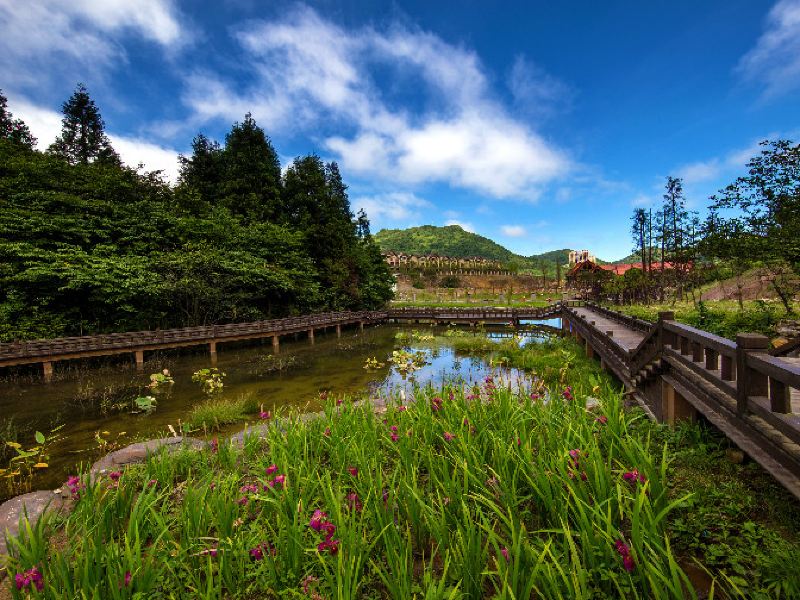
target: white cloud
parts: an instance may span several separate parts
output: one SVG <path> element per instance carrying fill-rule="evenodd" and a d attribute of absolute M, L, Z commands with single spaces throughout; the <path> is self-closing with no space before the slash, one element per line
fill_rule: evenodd
<path fill-rule="evenodd" d="M 501 230 L 504 235 L 508 237 L 525 237 L 528 233 L 524 226 L 517 225 L 501 225 Z"/>
<path fill-rule="evenodd" d="M 569 108 L 572 101 L 573 92 L 569 86 L 547 73 L 541 68 L 525 57 L 521 55 L 517 56 L 509 73 L 507 84 L 514 98 L 516 106 L 521 110 L 538 117 L 546 117 Z"/>
<path fill-rule="evenodd" d="M 764 98 L 774 97 L 792 90 L 800 86 L 800 0 L 780 0 L 771 9 L 766 20 L 766 28 L 754 47 L 743 56 L 737 66 L 738 73 L 747 81 L 760 83 L 764 86 L 763 93 Z"/>
<path fill-rule="evenodd" d="M 567 156 L 516 118 L 491 94 L 480 59 L 471 51 L 449 44 L 432 34 L 395 25 L 386 32 L 367 28 L 346 31 L 304 6 L 280 21 L 252 23 L 237 34 L 254 77 L 246 86 L 225 82 L 220 76 L 204 71 L 189 75 L 184 100 L 194 110 L 196 122 L 220 118 L 228 121 L 240 118 L 248 109 L 270 132 L 287 128 L 312 132 L 347 172 L 402 185 L 442 182 L 500 198 L 517 197 L 535 200 L 540 186 L 565 173 L 571 167 Z M 374 73 L 391 78 L 396 89 L 413 90 L 420 101 L 420 109 L 398 108 L 390 86 L 380 87 Z M 327 137 L 324 126 L 346 133 Z"/>
<path fill-rule="evenodd" d="M 433 207 L 430 202 L 411 193 L 405 192 L 392 192 L 365 196 L 358 196 L 351 199 L 351 205 L 354 211 L 363 209 L 373 223 L 383 223 L 389 220 L 393 222 L 402 221 L 417 221 L 422 220 L 424 211 Z"/>
<path fill-rule="evenodd" d="M 744 147 L 732 151 L 720 157 L 713 157 L 705 161 L 697 161 L 678 168 L 676 176 L 683 179 L 685 185 L 692 185 L 716 180 L 723 176 L 731 176 L 736 172 L 743 174 L 749 160 L 760 152 L 759 142 L 755 141 Z"/>
<path fill-rule="evenodd" d="M 445 222 L 445 226 L 453 226 L 453 225 L 461 227 L 465 232 L 475 233 L 475 229 L 472 223 L 459 221 L 454 219 L 450 219 Z"/>
<path fill-rule="evenodd" d="M 63 79 L 68 72 L 70 77 L 84 79 L 86 72 L 101 69 L 126 59 L 126 53 L 113 37 L 121 32 L 131 32 L 165 47 L 177 46 L 185 40 L 180 17 L 171 0 L 68 0 L 0 0 L 0 67 L 6 79 L 5 87 L 41 86 L 43 78 L 49 75 Z"/>
<path fill-rule="evenodd" d="M 176 150 L 164 147 L 142 139 L 118 135 L 109 132 L 108 135 L 112 145 L 126 164 L 135 168 L 141 163 L 147 171 L 162 170 L 165 177 L 171 182 L 177 182 L 178 176 L 178 154 Z M 45 150 L 61 132 L 61 114 L 54 111 L 37 106 L 23 99 L 15 99 L 9 98 L 9 107 L 14 115 L 24 120 L 38 141 L 38 149 Z"/>

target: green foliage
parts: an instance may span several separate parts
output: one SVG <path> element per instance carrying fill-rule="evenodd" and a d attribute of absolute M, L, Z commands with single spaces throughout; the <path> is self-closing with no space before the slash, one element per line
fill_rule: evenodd
<path fill-rule="evenodd" d="M 62 106 L 63 117 L 62 122 L 62 131 L 47 151 L 72 164 L 86 164 L 95 161 L 111 164 L 119 164 L 120 160 L 118 155 L 113 149 L 108 138 L 105 133 L 105 125 L 98 108 L 89 95 L 85 86 L 79 83 L 72 95 Z"/>
<path fill-rule="evenodd" d="M 183 160 L 181 184 L 175 189 L 161 182 L 157 174 L 142 174 L 111 161 L 92 160 L 93 150 L 79 149 L 70 160 L 32 151 L 22 144 L 0 138 L 0 341 L 257 320 L 323 309 L 380 308 L 391 296 L 392 279 L 370 235 L 366 214 L 354 220 L 344 186 L 334 165 L 312 164 L 320 176 L 302 190 L 312 195 L 310 204 L 290 213 L 288 205 L 296 206 L 297 186 L 284 193 L 277 157 L 264 133 L 249 118 L 234 127 L 224 149 L 202 137 L 195 138 L 193 157 Z"/>
<path fill-rule="evenodd" d="M 255 400 L 249 396 L 242 396 L 234 399 L 219 399 L 207 400 L 195 406 L 185 420 L 185 424 L 192 429 L 202 428 L 208 430 L 218 429 L 222 426 L 246 419 L 248 415 L 257 412 L 259 407 Z"/>
<path fill-rule="evenodd" d="M 36 145 L 36 139 L 32 135 L 27 125 L 20 119 L 15 119 L 12 114 L 7 108 L 7 99 L 0 89 L 0 138 L 22 146 L 31 149 Z"/>
<path fill-rule="evenodd" d="M 200 383 L 204 392 L 208 394 L 216 393 L 221 391 L 224 385 L 223 380 L 226 375 L 225 373 L 216 368 L 203 368 L 193 373 L 192 378 L 192 382 Z"/>
<path fill-rule="evenodd" d="M 696 305 L 689 303 L 614 306 L 614 309 L 634 317 L 655 322 L 658 318 L 658 313 L 662 311 L 673 311 L 678 321 L 726 338 L 735 339 L 736 334 L 744 332 L 759 333 L 772 337 L 776 335 L 775 327 L 783 315 L 783 310 L 775 301 L 771 302 L 759 300 L 745 303 L 743 310 L 733 301 L 706 302 L 700 301 Z"/>

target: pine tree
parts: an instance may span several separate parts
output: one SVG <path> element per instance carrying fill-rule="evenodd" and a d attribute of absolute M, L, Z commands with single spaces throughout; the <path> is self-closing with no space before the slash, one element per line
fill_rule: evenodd
<path fill-rule="evenodd" d="M 224 172 L 221 188 L 222 202 L 235 214 L 241 215 L 250 222 L 269 221 L 276 221 L 280 218 L 281 176 L 280 163 L 276 152 L 269 139 L 255 121 L 249 112 L 242 123 L 236 123 L 226 137 L 225 147 L 222 153 L 222 159 Z"/>
<path fill-rule="evenodd" d="M 72 95 L 62 106 L 63 117 L 62 122 L 62 133 L 49 148 L 48 151 L 66 160 L 71 164 L 87 164 L 94 162 L 113 164 L 120 164 L 119 157 L 112 147 L 108 138 L 105 133 L 105 125 L 98 108 L 83 84 L 79 83 Z"/>
<path fill-rule="evenodd" d="M 15 143 L 20 144 L 32 149 L 36 143 L 36 139 L 31 133 L 26 124 L 20 119 L 14 119 L 12 114 L 7 108 L 7 99 L 0 89 L 0 139 L 8 140 Z"/>
<path fill-rule="evenodd" d="M 190 188 L 199 194 L 203 201 L 211 205 L 218 204 L 221 192 L 220 187 L 223 181 L 224 170 L 222 150 L 218 142 L 209 139 L 201 133 L 196 136 L 192 143 L 192 153 L 191 157 L 180 156 L 180 184 Z"/>

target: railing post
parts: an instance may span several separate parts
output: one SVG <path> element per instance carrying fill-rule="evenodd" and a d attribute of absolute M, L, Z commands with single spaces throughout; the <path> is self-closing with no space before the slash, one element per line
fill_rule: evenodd
<path fill-rule="evenodd" d="M 747 333 L 741 333 L 736 336 L 736 364 L 737 412 L 743 416 L 747 413 L 748 397 L 753 396 L 768 396 L 768 377 L 764 374 L 747 367 L 747 354 L 764 353 L 769 349 L 769 338 L 761 334 Z"/>
<path fill-rule="evenodd" d="M 769 378 L 769 389 L 770 407 L 772 412 L 787 414 L 792 413 L 791 398 L 791 388 L 775 378 Z"/>
<path fill-rule="evenodd" d="M 705 348 L 705 368 L 712 371 L 718 369 L 718 353 L 715 349 L 711 348 Z"/>
<path fill-rule="evenodd" d="M 659 311 L 658 316 L 657 327 L 659 328 L 657 344 L 658 344 L 658 353 L 659 355 L 663 354 L 663 350 L 666 345 L 671 345 L 673 340 L 673 334 L 670 332 L 665 330 L 664 323 L 668 321 L 674 321 L 674 311 Z"/>

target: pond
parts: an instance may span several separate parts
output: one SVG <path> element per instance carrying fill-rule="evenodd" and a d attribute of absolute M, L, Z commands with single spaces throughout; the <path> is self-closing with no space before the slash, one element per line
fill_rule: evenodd
<path fill-rule="evenodd" d="M 32 489 L 57 488 L 79 464 L 92 462 L 111 449 L 100 445 L 97 436 L 123 446 L 135 441 L 168 435 L 169 426 L 180 431 L 181 422 L 194 407 L 210 400 L 199 383 L 191 381 L 193 372 L 212 366 L 205 347 L 188 350 L 152 354 L 145 363 L 143 372 L 137 372 L 131 361 L 117 358 L 91 363 L 80 361 L 62 364 L 53 381 L 46 384 L 37 376 L 6 374 L 0 393 L 0 439 L 11 437 L 14 429 L 20 430 L 19 441 L 25 446 L 33 444 L 34 431 L 48 432 L 59 426 L 58 437 L 50 452 L 49 467 L 37 472 Z M 340 339 L 334 332 L 316 334 L 314 345 L 304 336 L 294 341 L 289 335 L 281 340 L 280 353 L 274 358 L 270 341 L 219 345 L 216 367 L 226 374 L 223 389 L 212 397 L 232 400 L 246 395 L 267 411 L 290 408 L 311 412 L 322 408 L 321 392 L 376 397 L 390 393 L 411 395 L 414 385 L 438 385 L 445 381 L 481 382 L 487 375 L 499 375 L 514 385 L 524 384 L 529 376 L 515 369 L 496 369 L 479 357 L 457 355 L 444 337 L 433 347 L 427 344 L 400 344 L 395 334 L 412 328 L 384 325 L 366 329 L 363 333 L 345 328 Z M 154 412 L 133 414 L 128 410 L 103 414 L 98 405 L 100 398 L 119 394 L 152 395 L 158 400 Z M 404 348 L 425 353 L 426 364 L 410 375 L 402 372 L 390 360 L 393 351 Z M 151 391 L 146 389 L 150 374 L 168 369 L 175 382 Z M 226 435 L 245 428 L 243 421 L 205 435 Z M 508 329 L 487 330 L 487 336 L 498 340 L 513 335 Z M 522 332 L 521 343 L 533 343 L 545 337 L 540 333 Z M 365 360 L 375 357 L 383 366 L 366 371 Z M 420 331 L 443 333 L 444 329 L 417 327 Z M 276 372 L 276 358 L 290 367 Z M 9 495 L 5 485 L 0 483 L 0 500 Z M 558 327 L 558 319 L 542 323 Z M 202 430 L 190 434 L 205 437 Z"/>

